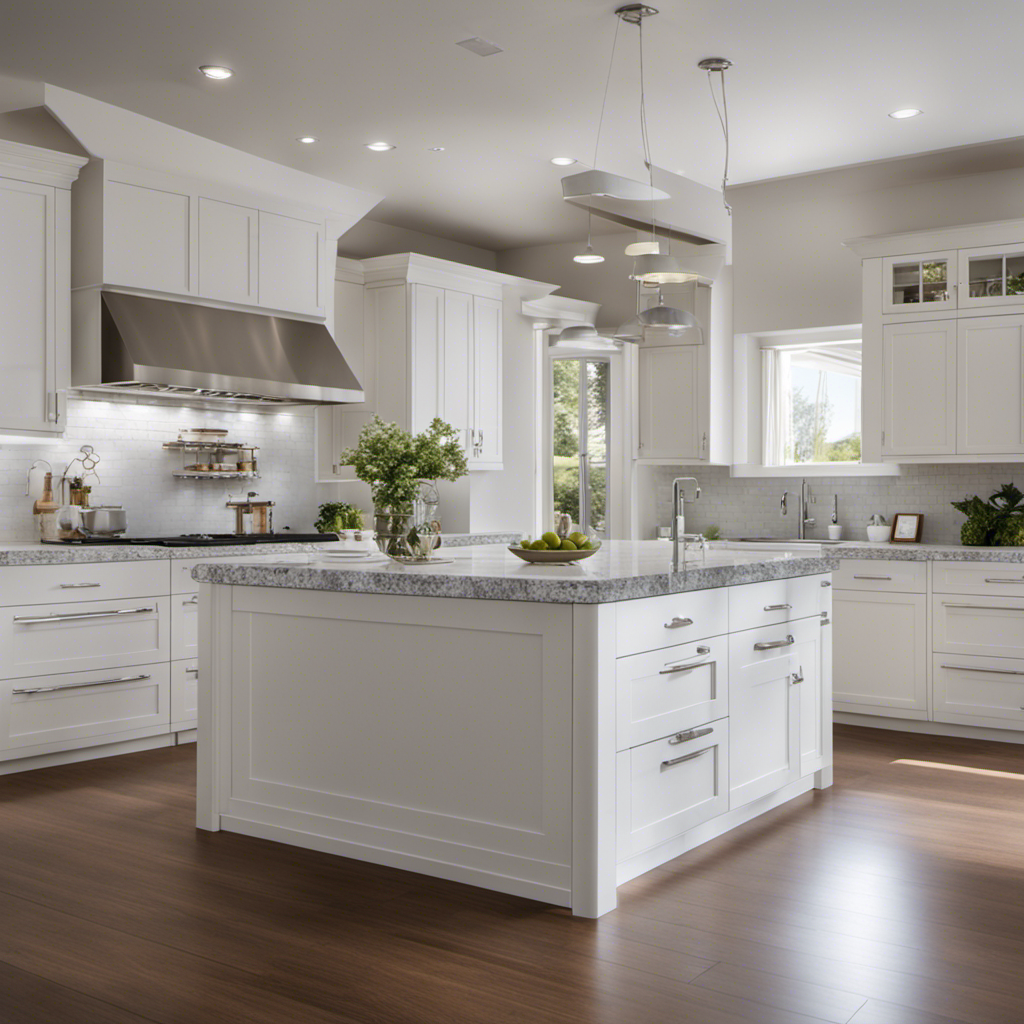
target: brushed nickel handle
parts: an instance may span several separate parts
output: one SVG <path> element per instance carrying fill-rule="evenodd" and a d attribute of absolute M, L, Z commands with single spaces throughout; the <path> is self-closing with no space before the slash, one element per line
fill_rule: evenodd
<path fill-rule="evenodd" d="M 712 734 L 714 731 L 713 727 L 703 727 L 680 732 L 676 734 L 668 740 L 670 745 L 676 745 L 680 743 L 686 742 Z"/>
<path fill-rule="evenodd" d="M 792 605 L 787 603 L 779 604 L 764 606 L 764 612 L 781 611 L 792 610 Z"/>
<path fill-rule="evenodd" d="M 831 624 L 831 620 L 823 616 L 821 622 L 821 626 L 823 627 Z"/>
<path fill-rule="evenodd" d="M 1024 606 L 1019 607 L 1015 606 L 995 606 L 964 603 L 953 603 L 943 601 L 943 606 L 949 608 L 981 610 L 992 610 L 1015 611 L 1024 612 Z"/>
<path fill-rule="evenodd" d="M 93 582 L 83 582 L 79 583 L 63 583 L 59 584 L 59 589 L 71 589 L 94 588 L 102 587 L 102 584 Z"/>
<path fill-rule="evenodd" d="M 821 581 L 820 586 L 823 588 L 828 588 L 832 586 L 832 583 L 829 581 Z"/>
<path fill-rule="evenodd" d="M 885 581 L 891 581 L 893 577 L 886 575 L 855 575 L 852 577 L 855 579 Z"/>
<path fill-rule="evenodd" d="M 75 688 L 84 688 L 112 684 L 147 680 L 152 677 L 146 673 L 132 676 L 117 677 L 88 682 L 79 682 L 50 686 L 27 688 L 17 688 L 12 690 L 12 694 L 31 694 L 57 691 Z"/>
<path fill-rule="evenodd" d="M 675 616 L 668 622 L 664 623 L 664 629 L 673 629 L 693 625 L 693 621 L 692 618 L 686 618 Z"/>
<path fill-rule="evenodd" d="M 940 667 L 944 669 L 1007 675 L 1020 676 L 1024 676 L 1024 671 L 1020 670 L 1012 670 L 967 666 L 948 664 L 942 664 Z"/>
<path fill-rule="evenodd" d="M 984 583 L 1004 584 L 1015 584 L 1019 585 L 1024 583 L 1024 576 L 1020 579 L 985 578 Z"/>
<path fill-rule="evenodd" d="M 754 651 L 764 651 L 781 648 L 793 645 L 795 642 L 793 635 L 789 634 L 784 640 L 757 642 L 753 646 Z"/>
<path fill-rule="evenodd" d="M 798 668 L 798 671 L 791 674 L 791 685 L 799 684 L 804 682 L 804 675 L 802 665 Z"/>
<path fill-rule="evenodd" d="M 666 768 L 671 767 L 696 758 L 706 752 L 713 749 L 713 747 L 706 747 L 701 750 L 685 755 L 680 756 L 672 759 L 665 760 L 661 762 L 661 767 Z"/>
<path fill-rule="evenodd" d="M 155 607 L 142 607 L 138 608 L 103 611 L 94 611 L 62 615 L 40 616 L 15 616 L 12 621 L 21 624 L 38 624 L 118 616 L 150 613 L 155 611 Z"/>
<path fill-rule="evenodd" d="M 704 661 L 688 664 L 677 664 L 665 667 L 659 671 L 659 675 L 667 675 L 690 671 L 700 667 L 717 664 L 715 661 Z"/>
<path fill-rule="evenodd" d="M 185 670 L 186 674 L 193 674 L 198 676 L 199 671 L 198 667 L 186 667 Z"/>
<path fill-rule="evenodd" d="M 199 598 L 198 593 L 190 598 L 187 599 L 182 602 L 183 606 L 191 605 L 195 605 L 199 603 Z"/>

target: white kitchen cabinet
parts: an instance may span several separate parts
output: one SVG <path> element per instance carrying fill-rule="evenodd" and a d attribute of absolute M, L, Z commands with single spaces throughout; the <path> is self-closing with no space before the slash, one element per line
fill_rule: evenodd
<path fill-rule="evenodd" d="M 258 304 L 259 211 L 250 207 L 220 201 L 201 196 L 198 201 L 199 293 L 202 297 L 243 304 Z"/>
<path fill-rule="evenodd" d="M 934 594 L 932 602 L 933 651 L 937 653 L 972 655 L 1006 658 L 1024 658 L 1024 598 L 1006 596 Z"/>
<path fill-rule="evenodd" d="M 502 330 L 503 305 L 501 301 L 483 296 L 473 296 L 473 357 L 472 398 L 473 420 L 469 458 L 470 469 L 500 469 L 503 461 L 503 353 Z"/>
<path fill-rule="evenodd" d="M 1024 242 L 1014 245 L 997 245 L 959 249 L 959 309 L 991 308 L 1024 305 Z"/>
<path fill-rule="evenodd" d="M 812 686 L 818 684 L 818 672 L 813 662 L 819 655 L 820 617 L 731 634 L 729 652 L 730 680 L 730 809 L 734 809 L 782 788 L 801 777 L 800 688 L 810 670 Z"/>
<path fill-rule="evenodd" d="M 49 435 L 62 433 L 65 426 L 65 393 L 69 383 L 70 361 L 70 187 L 85 159 L 0 140 L 0 325 L 0 433 Z"/>
<path fill-rule="evenodd" d="M 883 331 L 883 417 L 882 456 L 917 455 L 950 455 L 956 453 L 957 325 L 955 320 L 885 324 Z"/>
<path fill-rule="evenodd" d="M 929 312 L 955 308 L 957 304 L 956 288 L 957 254 L 953 249 L 937 252 L 886 257 L 882 261 L 883 274 L 882 309 L 883 313 L 909 313 L 923 310 Z"/>
<path fill-rule="evenodd" d="M 173 731 L 186 731 L 197 727 L 198 707 L 198 663 L 195 659 L 170 662 L 170 726 Z"/>
<path fill-rule="evenodd" d="M 902 593 L 843 590 L 833 592 L 833 706 L 837 711 L 925 720 L 928 716 L 928 680 L 927 599 L 924 593 Z"/>
<path fill-rule="evenodd" d="M 190 595 L 176 595 L 170 598 L 171 612 L 171 635 L 170 656 L 173 661 L 198 658 L 198 593 Z"/>
<path fill-rule="evenodd" d="M 262 307 L 322 316 L 324 312 L 320 281 L 324 228 L 324 223 L 260 210 L 259 215 L 259 303 Z"/>
<path fill-rule="evenodd" d="M 958 320 L 958 357 L 957 452 L 961 454 L 1024 454 L 1024 315 L 1005 315 Z"/>
<path fill-rule="evenodd" d="M 702 419 L 699 406 L 702 346 L 674 346 L 644 347 L 638 351 L 638 457 L 664 459 L 675 457 L 689 461 L 702 460 L 708 435 L 700 429 Z"/>
<path fill-rule="evenodd" d="M 1024 659 L 970 656 L 936 653 L 933 661 L 934 721 L 1005 729 L 1024 730 Z"/>

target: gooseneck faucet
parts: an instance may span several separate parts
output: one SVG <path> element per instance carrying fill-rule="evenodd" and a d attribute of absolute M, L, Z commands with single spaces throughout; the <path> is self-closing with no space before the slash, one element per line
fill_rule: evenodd
<path fill-rule="evenodd" d="M 807 512 L 808 505 L 813 501 L 810 494 L 810 488 L 805 478 L 801 483 L 800 491 L 796 495 L 788 490 L 783 492 L 780 507 L 780 513 L 784 518 L 788 513 L 787 497 L 791 495 L 798 496 L 798 508 L 797 539 L 803 540 L 806 536 L 806 528 L 809 526 L 813 527 L 816 523 L 816 519 L 808 517 Z"/>
<path fill-rule="evenodd" d="M 678 572 L 680 565 L 680 551 L 682 550 L 684 563 L 685 561 L 685 494 L 682 486 L 687 483 L 693 483 L 695 490 L 693 501 L 699 499 L 702 491 L 695 477 L 680 477 L 673 480 L 673 493 L 672 538 L 673 547 L 672 562 L 672 572 Z"/>

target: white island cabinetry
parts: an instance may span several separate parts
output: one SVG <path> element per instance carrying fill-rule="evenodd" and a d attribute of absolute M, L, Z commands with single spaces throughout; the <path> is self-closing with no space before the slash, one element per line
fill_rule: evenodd
<path fill-rule="evenodd" d="M 418 573 L 320 568 L 263 570 L 246 565 L 201 567 L 198 827 L 229 830 L 444 877 L 570 907 L 581 916 L 599 916 L 616 906 L 616 886 L 831 778 L 830 704 L 821 687 L 831 674 L 821 662 L 829 601 L 827 561 L 807 558 L 765 572 L 798 571 L 809 575 L 731 586 L 706 581 L 705 589 L 631 599 L 564 568 L 539 574 L 499 548 L 463 549 L 450 573 L 442 567 Z M 462 569 L 488 565 L 486 580 L 463 578 Z M 644 544 L 609 542 L 626 557 Z M 493 599 L 460 597 L 492 585 Z M 663 560 L 664 548 L 651 541 L 647 551 Z"/>

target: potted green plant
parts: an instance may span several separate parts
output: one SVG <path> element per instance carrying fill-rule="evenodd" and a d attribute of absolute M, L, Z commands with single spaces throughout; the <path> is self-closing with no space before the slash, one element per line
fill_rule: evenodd
<path fill-rule="evenodd" d="M 388 423 L 376 416 L 361 431 L 356 445 L 341 452 L 339 458 L 341 464 L 353 466 L 357 478 L 370 486 L 374 505 L 374 525 L 378 545 L 385 554 L 402 557 L 410 555 L 410 537 L 414 530 L 414 505 L 424 482 L 455 481 L 467 474 L 468 468 L 465 452 L 456 429 L 436 417 L 424 432 L 414 436 L 394 423 Z M 414 542 L 419 553 L 423 554 L 418 535 Z"/>
<path fill-rule="evenodd" d="M 360 531 L 363 527 L 364 516 L 362 511 L 356 507 L 346 502 L 327 502 L 320 505 L 314 527 L 319 533 L 333 533 L 340 534 L 344 531 L 352 530 L 357 532 L 356 540 L 361 539 Z"/>

